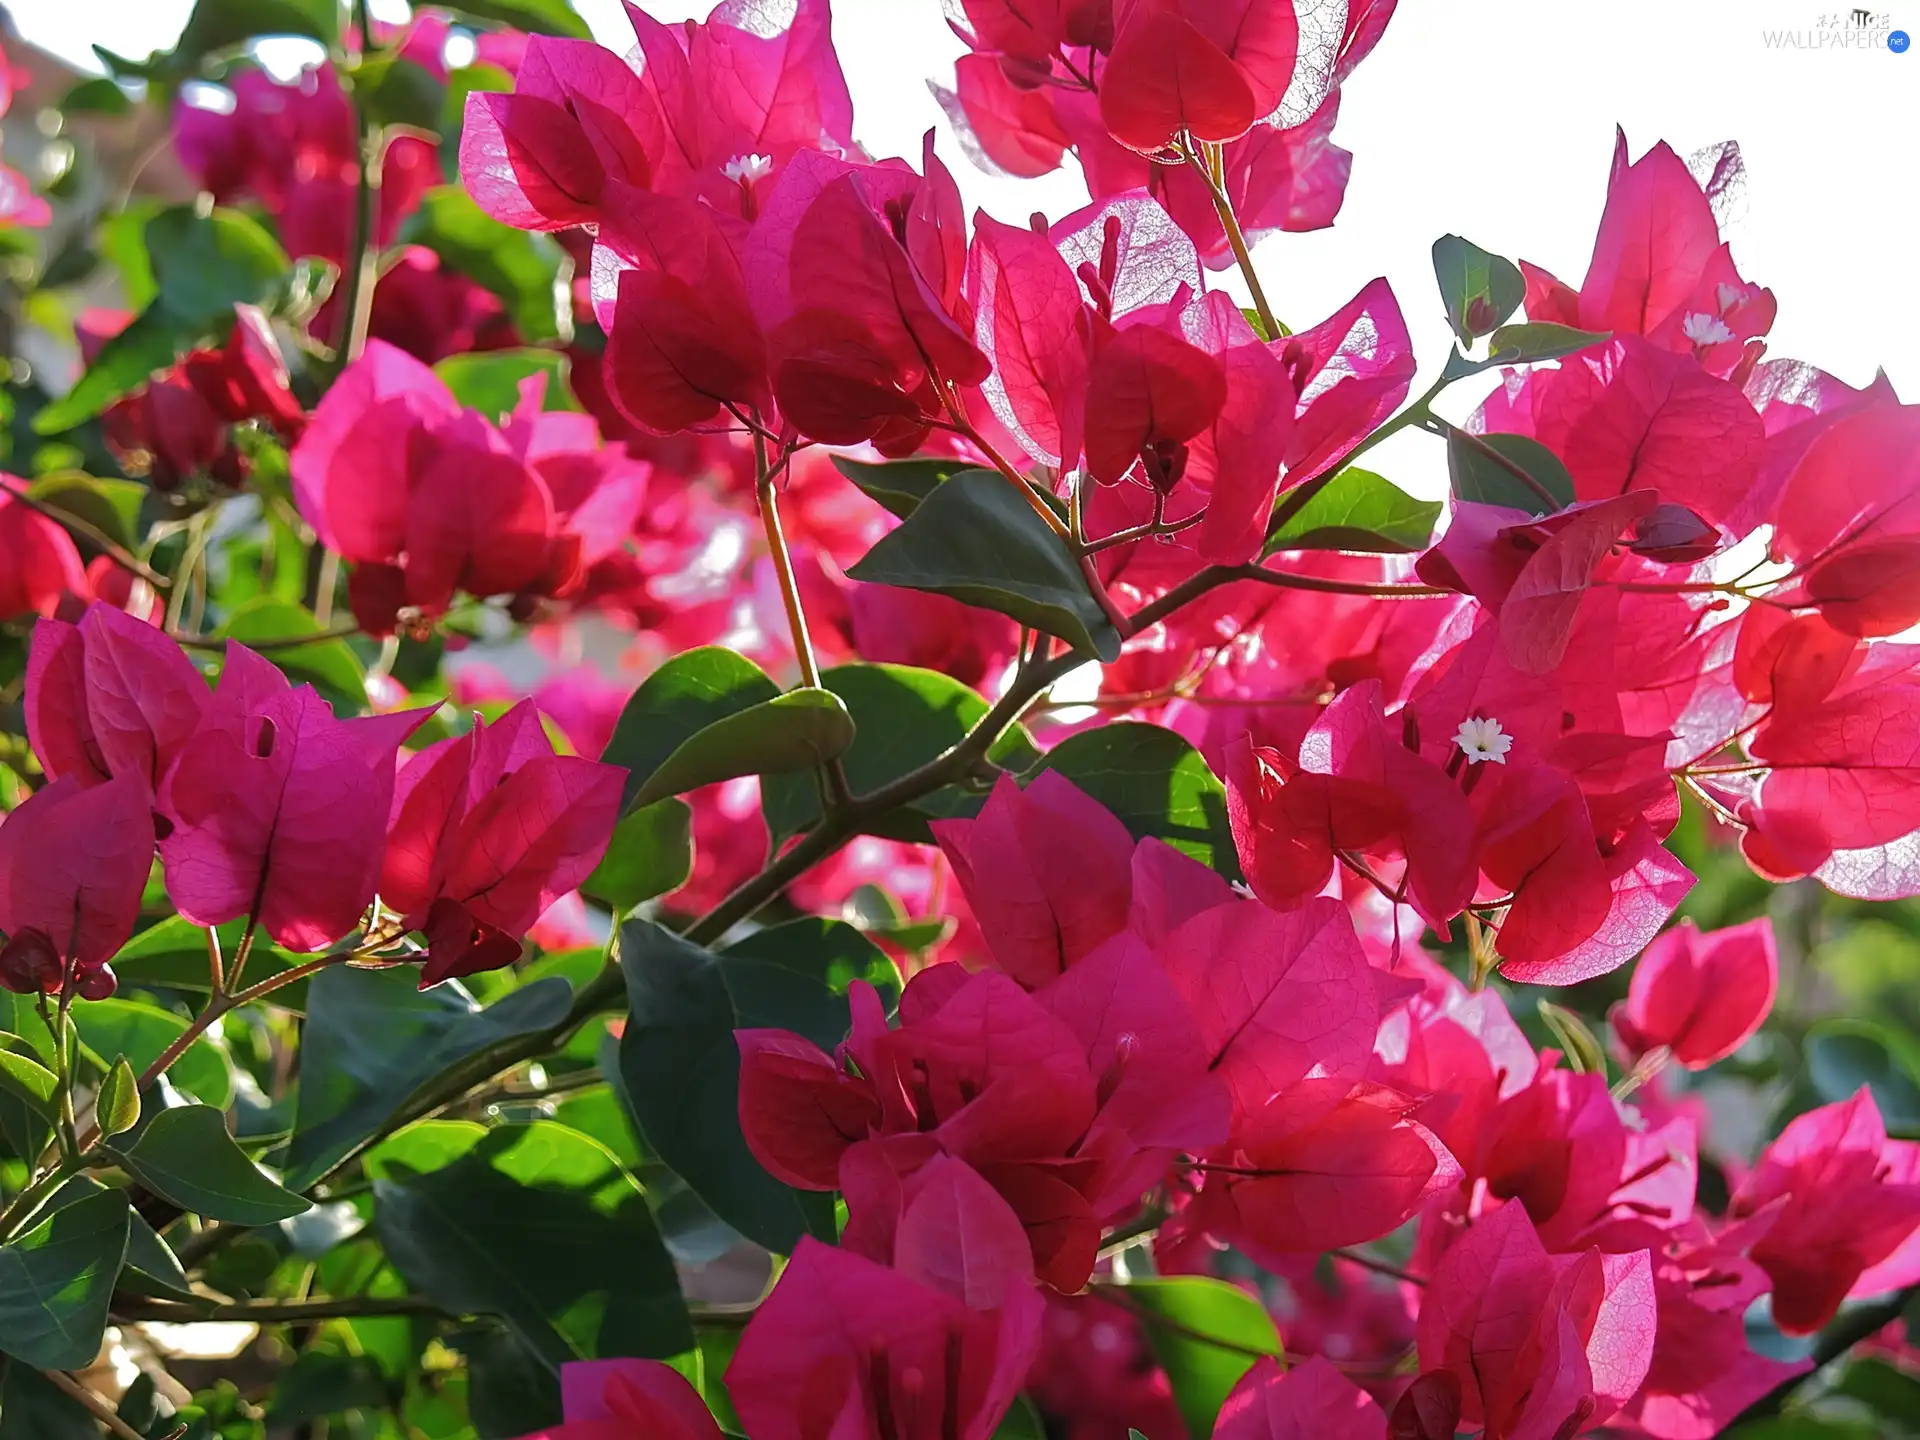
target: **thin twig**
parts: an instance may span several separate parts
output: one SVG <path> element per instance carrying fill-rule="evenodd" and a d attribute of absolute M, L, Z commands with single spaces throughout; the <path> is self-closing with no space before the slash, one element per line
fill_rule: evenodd
<path fill-rule="evenodd" d="M 1334 1256 L 1386 1277 L 1423 1287 L 1428 1283 L 1427 1279 L 1372 1256 L 1357 1248 L 1343 1247 L 1327 1252 Z"/>
<path fill-rule="evenodd" d="M 318 631 L 311 634 L 238 641 L 257 653 L 268 653 L 349 638 L 359 634 L 361 629 L 355 624 Z M 198 635 L 175 630 L 167 630 L 168 638 L 189 649 L 212 651 L 223 651 L 229 642 L 229 637 Z"/>
<path fill-rule="evenodd" d="M 12 482 L 8 477 L 0 476 L 0 489 L 42 516 L 84 538 L 100 549 L 119 566 L 161 591 L 170 588 L 171 581 L 135 556 L 89 521 L 43 502 Z"/>
<path fill-rule="evenodd" d="M 1269 341 L 1280 339 L 1283 332 L 1268 301 L 1253 264 L 1249 249 L 1225 186 L 1219 147 L 1211 145 L 1203 146 L 1208 153 L 1204 156 L 1189 144 L 1182 143 L 1178 147 L 1186 163 L 1200 176 L 1210 195 L 1236 262 L 1247 285 L 1263 328 L 1262 340 Z"/>
<path fill-rule="evenodd" d="M 124 1440 L 146 1440 L 143 1436 L 109 1407 L 105 1400 L 65 1372 L 57 1370 L 46 1370 L 41 1372 L 55 1387 L 89 1411 L 111 1434 Z"/>
<path fill-rule="evenodd" d="M 1750 1405 L 1719 1434 L 1730 1435 L 1746 1423 L 1779 1414 L 1797 1388 L 1822 1368 L 1900 1317 L 1910 1303 L 1920 1296 L 1920 1286 L 1911 1286 L 1880 1300 L 1859 1306 L 1838 1316 L 1821 1334 L 1810 1357 L 1813 1363 L 1810 1369 L 1790 1378 Z"/>

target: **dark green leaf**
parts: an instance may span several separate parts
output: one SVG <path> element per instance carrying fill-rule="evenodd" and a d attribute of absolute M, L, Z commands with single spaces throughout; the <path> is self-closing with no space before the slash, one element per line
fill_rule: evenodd
<path fill-rule="evenodd" d="M 141 1104 L 136 1076 L 126 1056 L 118 1056 L 102 1081 L 96 1095 L 96 1121 L 103 1137 L 111 1138 L 132 1129 L 140 1120 Z"/>
<path fill-rule="evenodd" d="M 856 580 L 945 594 L 963 602 L 1003 613 L 1109 662 L 1119 655 L 1120 637 L 1094 597 L 1065 541 L 1048 528 L 1013 485 L 995 472 L 966 469 L 936 487 L 898 528 L 884 537 L 847 573 Z"/>
<path fill-rule="evenodd" d="M 1528 437 L 1504 432 L 1472 437 L 1457 429 L 1448 430 L 1447 455 L 1453 493 L 1462 500 L 1506 506 L 1541 516 L 1573 504 L 1575 496 L 1573 480 L 1562 461 L 1547 447 Z M 1533 478 L 1533 486 L 1519 477 L 1516 469 Z M 1487 453 L 1490 448 L 1499 458 Z"/>
<path fill-rule="evenodd" d="M 18 1038 L 14 1040 L 0 1039 L 0 1048 L 12 1047 L 14 1051 L 36 1060 L 46 1069 L 55 1062 L 54 1040 L 27 997 L 0 988 L 0 1033 Z M 45 1115 L 11 1088 L 0 1083 L 0 1140 L 15 1157 L 34 1160 L 51 1137 L 51 1123 Z"/>
<path fill-rule="evenodd" d="M 103 1073 L 115 1056 L 123 1055 L 142 1073 L 187 1031 L 189 1022 L 183 1017 L 143 1001 L 117 997 L 106 1000 L 76 1003 L 70 1013 L 89 1057 Z M 225 1108 L 232 1096 L 232 1074 L 226 1059 L 211 1041 L 203 1037 L 196 1039 L 165 1073 L 181 1091 L 216 1108 Z"/>
<path fill-rule="evenodd" d="M 1889 1128 L 1905 1133 L 1920 1131 L 1920 1043 L 1896 1029 L 1862 1019 L 1842 1018 L 1820 1020 L 1811 1028 L 1803 1045 L 1809 1079 L 1822 1102 L 1832 1103 L 1850 1098 L 1862 1085 L 1868 1086 Z"/>
<path fill-rule="evenodd" d="M 1024 1395 L 1015 1396 L 1014 1403 L 993 1434 L 993 1440 L 1046 1440 L 1045 1426 L 1033 1403 Z"/>
<path fill-rule="evenodd" d="M 1408 553 L 1422 551 L 1431 543 L 1433 526 L 1443 508 L 1440 502 L 1418 501 L 1376 473 L 1351 466 L 1339 473 L 1268 537 L 1262 556 L 1285 550 L 1344 550 L 1371 553 Z"/>
<path fill-rule="evenodd" d="M 855 794 L 868 793 L 933 760 L 960 741 L 988 711 L 987 702 L 969 687 L 940 672 L 897 665 L 853 664 L 832 668 L 822 675 L 823 686 L 842 697 L 855 725 L 855 736 L 841 763 Z M 818 786 L 810 775 L 769 776 L 762 784 L 763 811 L 777 845 L 814 824 L 819 816 Z M 931 843 L 926 818 L 971 813 L 980 802 L 950 789 L 926 797 L 873 824 L 872 831 L 892 838 Z M 1027 739 L 1017 728 L 989 756 L 1004 763 L 1009 752 Z"/>
<path fill-rule="evenodd" d="M 767 926 L 727 947 L 722 953 L 723 965 L 736 960 L 760 961 L 788 969 L 837 994 L 844 994 L 853 980 L 865 980 L 885 995 L 899 990 L 898 971 L 886 953 L 858 929 L 844 921 L 818 916 L 807 916 L 781 924 Z"/>
<path fill-rule="evenodd" d="M 100 1428 L 88 1411 L 54 1387 L 34 1366 L 8 1360 L 0 1354 L 0 1440 L 100 1440 Z"/>
<path fill-rule="evenodd" d="M 232 326 L 235 304 L 260 304 L 270 296 L 291 265 L 279 243 L 256 221 L 239 211 L 217 208 L 204 216 L 189 204 L 163 210 L 146 225 L 144 238 L 158 289 L 157 303 L 184 322 L 217 331 L 223 340 Z"/>
<path fill-rule="evenodd" d="M 212 986 L 205 930 L 175 914 L 136 935 L 114 958 L 113 967 L 123 986 L 140 986 L 208 993 Z M 290 969 L 309 957 L 295 957 L 257 935 L 244 977 L 250 983 Z M 308 981 L 303 978 L 273 992 L 266 1003 L 296 1012 L 304 1012 Z M 242 920 L 218 927 L 225 955 L 233 956 L 246 925 Z"/>
<path fill-rule="evenodd" d="M 275 1183 L 244 1154 L 228 1133 L 223 1115 L 212 1107 L 197 1105 L 162 1110 L 146 1125 L 132 1149 L 118 1156 L 123 1167 L 146 1187 L 187 1210 L 212 1219 L 254 1226 L 269 1224 L 307 1211 L 311 1202 Z"/>
<path fill-rule="evenodd" d="M 151 374 L 174 363 L 177 350 L 192 342 L 180 339 L 179 323 L 156 302 L 105 343 L 71 390 L 39 411 L 31 421 L 34 432 L 41 435 L 59 434 L 93 417 L 117 399 L 145 384 Z"/>
<path fill-rule="evenodd" d="M 468 1407 L 472 1421 L 483 1440 L 509 1440 L 562 1423 L 563 1405 L 557 1376 L 514 1332 L 501 1326 L 465 1331 L 452 1337 L 451 1344 L 466 1356 L 469 1381 Z"/>
<path fill-rule="evenodd" d="M 276 240 L 258 223 L 240 212 L 217 208 L 204 216 L 188 204 L 159 211 L 143 228 L 144 247 L 155 287 L 153 299 L 128 327 L 109 340 L 70 392 L 34 416 L 34 432 L 47 436 L 70 429 L 145 382 L 153 371 L 166 367 L 184 350 L 224 339 L 232 327 L 234 305 L 262 303 L 281 284 L 291 264 Z"/>
<path fill-rule="evenodd" d="M 195 71 L 202 56 L 239 46 L 252 38 L 267 36 L 304 36 L 330 46 L 338 40 L 338 0 L 198 0 L 172 54 L 173 63 L 181 72 Z"/>
<path fill-rule="evenodd" d="M 296 682 L 310 682 L 328 698 L 357 707 L 365 704 L 365 668 L 345 640 L 338 637 L 293 647 L 277 643 L 265 652 L 268 659 Z M 318 635 L 324 632 L 315 616 L 299 604 L 263 595 L 240 606 L 221 629 L 219 635 L 248 645 L 283 641 L 303 635 Z"/>
<path fill-rule="evenodd" d="M 54 1212 L 36 1228 L 0 1250 L 0 1351 L 21 1362 L 46 1369 L 78 1369 L 91 1365 L 98 1354 L 106 1324 L 108 1303 L 127 1250 L 129 1212 L 125 1197 L 116 1192 L 104 1192 Z"/>
<path fill-rule="evenodd" d="M 1502 326 L 1489 337 L 1489 362 L 1499 364 L 1519 364 L 1562 358 L 1604 342 L 1610 338 L 1610 332 L 1592 332 L 1550 322 L 1535 322 Z"/>
<path fill-rule="evenodd" d="M 1209 1277 L 1187 1276 L 1136 1282 L 1125 1287 L 1125 1295 L 1145 1317 L 1145 1334 L 1167 1374 L 1188 1431 L 1195 1436 L 1211 1435 L 1220 1407 L 1233 1387 L 1261 1355 L 1282 1355 L 1280 1338 L 1273 1321 L 1257 1299 L 1234 1285 Z"/>
<path fill-rule="evenodd" d="M 880 462 L 866 462 L 835 455 L 833 462 L 836 469 L 865 493 L 902 520 L 908 518 L 936 487 L 955 474 L 965 470 L 979 470 L 972 462 L 952 457 L 923 457 Z"/>
<path fill-rule="evenodd" d="M 731 650 L 711 645 L 674 655 L 651 674 L 624 706 L 615 731 L 601 758 L 606 763 L 622 766 L 630 772 L 623 801 L 631 810 L 643 786 L 686 742 L 711 725 L 771 700 L 781 693 L 778 686 L 756 665 Z"/>
<path fill-rule="evenodd" d="M 818 1036 L 846 1026 L 844 999 L 792 972 L 754 960 L 732 964 L 645 920 L 630 920 L 620 928 L 618 946 L 632 1011 L 619 1046 L 621 1074 L 647 1149 L 680 1175 L 717 1215 L 742 1234 L 777 1252 L 788 1253 L 804 1233 L 834 1239 L 832 1197 L 791 1189 L 765 1172 L 747 1149 L 738 1121 L 739 1051 L 733 1034 L 737 1026 L 780 1025 Z M 732 992 L 735 986 L 752 993 L 740 1002 Z M 780 1013 L 768 1013 L 777 996 Z M 766 1009 L 750 1011 L 747 1000 Z"/>
<path fill-rule="evenodd" d="M 693 859 L 690 806 L 678 799 L 665 799 L 635 810 L 618 823 L 604 858 L 581 887 L 584 893 L 618 910 L 626 910 L 683 885 L 691 874 Z"/>
<path fill-rule="evenodd" d="M 1513 263 L 1483 250 L 1458 236 L 1444 235 L 1432 247 L 1433 266 L 1450 325 L 1463 343 L 1471 345 L 1478 337 L 1494 331 L 1519 307 L 1525 296 L 1525 279 Z"/>
<path fill-rule="evenodd" d="M 568 1012 L 572 992 L 566 982 L 553 977 L 513 991 L 483 1011 L 455 981 L 419 992 L 414 969 L 362 970 L 337 965 L 322 971 L 311 983 L 294 1132 L 287 1155 L 288 1184 L 303 1191 L 356 1152 L 405 1109 L 413 1097 L 451 1067 L 558 1024 Z"/>
<path fill-rule="evenodd" d="M 459 403 L 495 420 L 513 411 L 521 403 L 521 384 L 534 376 L 545 376 L 542 409 L 576 411 L 580 408 L 569 387 L 569 360 L 562 352 L 536 349 L 519 349 L 461 353 L 444 358 L 433 367 Z"/>
<path fill-rule="evenodd" d="M 129 1211 L 129 1235 L 124 1270 L 119 1283 L 128 1285 L 128 1273 L 146 1278 L 161 1292 L 181 1296 L 193 1295 L 192 1286 L 173 1250 L 137 1212 Z M 51 1211 L 109 1191 L 107 1187 L 88 1174 L 71 1177 L 55 1194 L 48 1206 Z M 132 1288 L 142 1290 L 149 1288 L 135 1283 Z"/>
<path fill-rule="evenodd" d="M 530 344 L 571 337 L 571 308 L 561 279 L 566 257 L 552 236 L 516 230 L 486 215 L 459 184 L 430 189 L 403 228 L 402 240 L 431 249 L 445 263 L 501 298 L 521 337 Z M 560 403 L 557 396 L 549 394 L 549 405 Z"/>
<path fill-rule="evenodd" d="M 355 1355 L 331 1346 L 303 1351 L 278 1377 L 268 1406 L 267 1423 L 276 1429 L 307 1426 L 326 1417 L 357 1409 L 383 1410 L 391 1400 L 388 1383 L 377 1362 L 367 1355 Z"/>
<path fill-rule="evenodd" d="M 444 6 L 455 14 L 484 22 L 491 22 L 530 32 L 590 39 L 592 33 L 567 0 L 457 0 Z"/>
<path fill-rule="evenodd" d="M 1177 733 L 1156 725 L 1122 721 L 1079 732 L 1050 750 L 1038 769 L 1056 771 L 1115 813 L 1136 838 L 1158 837 L 1231 879 L 1239 879 L 1238 859 L 1227 817 L 1225 788 L 1196 749 Z"/>
<path fill-rule="evenodd" d="M 30 1056 L 0 1048 L 0 1089 L 12 1094 L 38 1114 L 52 1120 L 57 1113 L 58 1076 Z M 0 1047 L 6 1041 L 0 1037 Z"/>
<path fill-rule="evenodd" d="M 842 755 L 855 740 L 854 724 L 841 698 L 828 689 L 800 688 L 712 723 L 679 746 L 642 784 L 631 802 L 639 807 L 716 782 L 751 774 L 772 775 L 811 770 Z"/>
<path fill-rule="evenodd" d="M 549 1121 L 499 1127 L 478 1137 L 469 1152 L 442 1168 L 408 1178 L 375 1181 L 375 1223 L 390 1260 L 412 1287 L 455 1314 L 494 1314 L 504 1318 L 550 1367 L 576 1359 L 627 1356 L 664 1358 L 692 1347 L 693 1334 L 672 1262 L 663 1247 L 641 1191 L 609 1151 L 586 1136 Z"/>

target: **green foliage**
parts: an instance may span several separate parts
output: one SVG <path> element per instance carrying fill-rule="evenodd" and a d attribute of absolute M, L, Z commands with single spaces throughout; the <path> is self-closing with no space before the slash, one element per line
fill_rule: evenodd
<path fill-rule="evenodd" d="M 738 1120 L 739 1051 L 733 1035 L 735 1028 L 774 1025 L 792 1028 L 830 1046 L 845 1036 L 848 1022 L 846 1001 L 817 978 L 768 960 L 701 949 L 648 921 L 635 919 L 620 927 L 618 949 L 631 1013 L 619 1047 L 620 1072 L 647 1150 L 669 1165 L 718 1216 L 743 1235 L 784 1254 L 805 1234 L 834 1238 L 832 1197 L 794 1190 L 769 1176 L 747 1149 Z"/>
<path fill-rule="evenodd" d="M 542 410 L 578 411 L 580 407 L 568 388 L 569 363 L 565 354 L 549 350 L 519 349 L 456 354 L 439 361 L 434 369 L 460 404 L 497 420 L 515 411 L 522 402 L 524 386 L 530 381 L 541 383 Z"/>
<path fill-rule="evenodd" d="M 0 1352 L 24 1364 L 49 1369 L 72 1369 L 90 1365 L 99 1350 L 114 1282 L 127 1252 L 128 1206 L 121 1194 L 103 1192 L 58 1210 L 25 1235 L 0 1248 Z"/>
<path fill-rule="evenodd" d="M 130 1149 L 115 1152 L 121 1165 L 147 1188 L 187 1210 L 211 1218 L 255 1227 L 305 1213 L 312 1203 L 275 1183 L 247 1158 L 229 1135 L 223 1115 L 215 1108 L 197 1105 L 159 1111 L 141 1131 Z"/>
<path fill-rule="evenodd" d="M 1525 296 L 1525 280 L 1518 268 L 1503 258 L 1486 251 L 1455 235 L 1447 235 L 1434 242 L 1432 249 L 1433 266 L 1449 324 L 1461 342 L 1468 345 L 1499 327 L 1520 305 Z"/>
<path fill-rule="evenodd" d="M 913 458 L 880 462 L 856 461 L 843 456 L 834 456 L 832 464 L 841 474 L 900 519 L 907 519 L 937 487 L 955 474 L 979 469 L 969 463 L 955 458 Z"/>
<path fill-rule="evenodd" d="M 962 470 L 931 489 L 899 528 L 886 535 L 847 573 L 857 580 L 937 593 L 1007 615 L 1026 625 L 1069 641 L 1077 649 L 1109 661 L 1117 657 L 1121 639 L 1096 599 L 1065 541 L 1051 530 L 1010 480 L 991 471 Z"/>
<path fill-rule="evenodd" d="M 1571 475 L 1553 451 L 1527 436 L 1499 433 L 1470 437 L 1457 429 L 1448 430 L 1447 457 L 1453 492 L 1459 499 L 1504 506 L 1543 515 L 1572 504 L 1576 496 Z"/>
<path fill-rule="evenodd" d="M 1282 1354 L 1280 1337 L 1272 1319 L 1258 1299 L 1236 1286 L 1210 1277 L 1184 1276 L 1135 1282 L 1120 1291 L 1131 1308 L 1144 1317 L 1146 1336 L 1172 1385 L 1174 1397 L 1191 1436 L 1210 1435 L 1219 1409 L 1234 1385 L 1260 1356 Z"/>
<path fill-rule="evenodd" d="M 1239 878 L 1238 859 L 1228 822 L 1225 789 L 1198 751 L 1176 732 L 1154 725 L 1126 720 L 1082 731 L 1051 749 L 1037 769 L 1057 771 L 1117 815 L 1137 839 L 1158 838 L 1234 880 Z"/>
<path fill-rule="evenodd" d="M 1555 323 L 1534 322 L 1501 326 L 1489 336 L 1489 363 L 1506 365 L 1531 363 L 1567 357 L 1610 339 L 1610 332 L 1591 332 Z"/>
<path fill-rule="evenodd" d="M 691 874 L 693 859 L 690 806 L 676 799 L 664 799 L 642 807 L 625 816 L 617 825 L 605 856 L 582 886 L 584 892 L 618 910 L 627 910 L 681 886 Z"/>
<path fill-rule="evenodd" d="M 473 1136 L 470 1148 L 401 1178 L 402 1161 L 388 1157 L 388 1176 L 375 1182 L 376 1226 L 391 1261 L 412 1286 L 451 1313 L 498 1315 L 550 1367 L 584 1357 L 635 1356 L 663 1358 L 691 1348 L 692 1332 L 675 1273 L 638 1186 L 609 1151 L 587 1137 L 551 1121 L 504 1125 Z"/>
<path fill-rule="evenodd" d="M 1431 544 L 1433 526 L 1443 508 L 1440 502 L 1419 502 L 1376 473 L 1350 466 L 1339 473 L 1267 537 L 1262 556 L 1288 550 L 1340 550 L 1373 553 L 1414 553 Z"/>
<path fill-rule="evenodd" d="M 368 1143 L 397 1117 L 405 1114 L 413 1097 L 453 1067 L 480 1061 L 504 1045 L 555 1027 L 566 1015 L 571 994 L 565 980 L 536 981 L 483 1009 L 454 981 L 419 992 L 416 973 L 409 969 L 374 971 L 330 967 L 313 980 L 303 1044 L 303 1079 L 287 1158 L 288 1184 L 305 1190 Z"/>
<path fill-rule="evenodd" d="M 431 189 L 403 227 L 402 241 L 431 249 L 446 264 L 468 276 L 501 299 L 522 338 L 532 343 L 569 338 L 571 319 L 564 278 L 569 270 L 564 253 L 550 236 L 517 230 L 487 216 L 458 184 Z"/>

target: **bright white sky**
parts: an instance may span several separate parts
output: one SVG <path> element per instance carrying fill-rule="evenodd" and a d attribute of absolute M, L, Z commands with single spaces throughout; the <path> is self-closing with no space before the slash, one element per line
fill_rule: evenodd
<path fill-rule="evenodd" d="M 1834 0 L 1404 0 L 1381 44 L 1346 86 L 1336 139 L 1357 156 L 1345 207 L 1332 230 L 1269 238 L 1255 256 L 1277 314 L 1295 328 L 1324 318 L 1375 275 L 1388 275 L 1406 311 L 1426 376 L 1438 368 L 1448 340 L 1427 260 L 1431 239 L 1452 230 L 1495 252 L 1540 263 L 1576 285 L 1584 272 L 1600 210 L 1616 122 L 1624 126 L 1635 157 L 1662 137 L 1683 154 L 1730 137 L 1741 142 L 1750 175 L 1746 215 L 1730 236 L 1743 275 L 1774 290 L 1781 307 L 1769 354 L 1810 360 L 1858 386 L 1883 365 L 1904 398 L 1920 402 L 1920 285 L 1914 280 L 1920 200 L 1912 165 L 1920 149 L 1920 51 L 1792 48 L 1768 37 L 1783 30 L 1818 39 L 1823 18 L 1842 25 L 1850 7 Z M 1038 208 L 1056 218 L 1086 202 L 1075 168 L 1032 182 L 982 176 L 962 156 L 924 82 L 947 79 L 962 47 L 943 22 L 939 0 L 834 0 L 836 40 L 854 98 L 857 135 L 874 154 L 918 156 L 922 132 L 937 125 L 941 149 L 969 202 L 1016 223 Z M 84 64 L 93 41 L 134 56 L 172 44 L 190 4 L 185 0 L 7 0 L 27 38 Z M 1428 489 L 1440 460 L 1424 437 L 1404 434 L 1380 449 L 1380 468 L 1411 488 Z M 625 51 L 633 42 L 619 0 L 574 0 L 601 40 Z M 1876 14 L 1920 36 L 1920 0 L 1868 0 Z M 643 0 L 650 12 L 668 21 L 704 17 L 711 0 Z"/>

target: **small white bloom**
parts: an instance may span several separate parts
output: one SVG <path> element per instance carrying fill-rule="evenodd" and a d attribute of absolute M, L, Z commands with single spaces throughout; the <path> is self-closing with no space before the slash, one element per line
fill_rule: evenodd
<path fill-rule="evenodd" d="M 1454 739 L 1472 765 L 1487 761 L 1504 764 L 1513 743 L 1512 738 L 1504 733 L 1498 721 L 1491 718 L 1474 717 L 1463 721 Z"/>
<path fill-rule="evenodd" d="M 774 164 L 770 157 L 757 154 L 747 154 L 732 158 L 722 166 L 722 174 L 731 181 L 752 184 L 770 175 Z"/>
<path fill-rule="evenodd" d="M 1729 327 L 1717 316 L 1701 312 L 1692 312 L 1683 317 L 1682 332 L 1693 345 L 1700 346 L 1719 344 L 1732 340 L 1734 336 Z"/>

